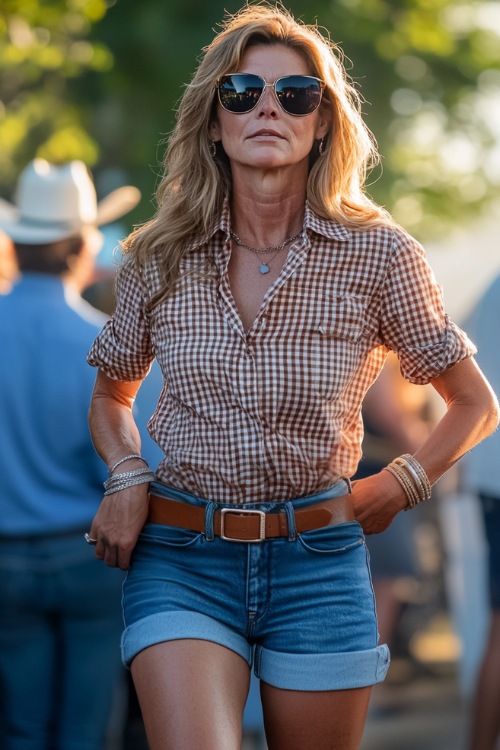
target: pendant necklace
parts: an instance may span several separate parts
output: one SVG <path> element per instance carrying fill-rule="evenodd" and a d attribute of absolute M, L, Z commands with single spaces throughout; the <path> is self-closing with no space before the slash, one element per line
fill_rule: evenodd
<path fill-rule="evenodd" d="M 277 254 L 288 245 L 300 237 L 302 233 L 302 229 L 299 233 L 287 239 L 277 246 L 270 246 L 262 248 L 254 248 L 245 244 L 233 231 L 230 231 L 230 236 L 237 245 L 246 249 L 258 255 L 262 255 L 272 253 L 272 257 L 267 262 L 261 261 L 259 267 L 259 271 L 261 274 L 265 274 L 269 273 L 270 269 L 269 265 Z"/>

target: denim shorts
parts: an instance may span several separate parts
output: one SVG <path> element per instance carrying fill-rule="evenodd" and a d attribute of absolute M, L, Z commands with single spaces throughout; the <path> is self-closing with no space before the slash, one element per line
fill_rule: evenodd
<path fill-rule="evenodd" d="M 122 659 L 127 667 L 140 651 L 157 643 L 181 639 L 200 639 L 214 642 L 234 651 L 251 664 L 257 677 L 278 688 L 311 691 L 346 689 L 372 685 L 383 680 L 390 664 L 387 645 L 379 645 L 374 598 L 367 551 L 361 526 L 354 521 L 301 533 L 292 538 L 282 537 L 254 543 L 233 542 L 216 537 L 209 541 L 203 533 L 148 522 L 140 535 L 124 585 L 123 602 L 125 629 L 122 639 Z M 247 503 L 241 508 L 290 513 L 291 508 L 303 508 L 318 501 L 347 494 L 347 483 L 342 480 L 325 492 L 283 503 Z M 152 489 L 156 494 L 204 507 L 208 501 L 154 482 Z"/>

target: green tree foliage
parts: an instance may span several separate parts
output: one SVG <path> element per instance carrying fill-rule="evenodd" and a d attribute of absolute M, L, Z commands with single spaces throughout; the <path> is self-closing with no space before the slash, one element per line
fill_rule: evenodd
<path fill-rule="evenodd" d="M 491 203 L 498 204 L 500 180 L 500 3 L 463 0 L 340 0 L 331 5 L 332 35 L 341 30 L 345 51 L 353 61 L 352 75 L 360 84 L 368 103 L 365 108 L 367 119 L 377 138 L 383 158 L 383 175 L 371 188 L 372 194 L 387 206 L 406 227 L 423 236 L 440 236 L 448 231 L 451 224 L 492 210 Z"/>
<path fill-rule="evenodd" d="M 152 213 L 151 202 L 161 168 L 165 139 L 172 126 L 176 104 L 193 72 L 202 47 L 209 43 L 226 10 L 234 13 L 242 2 L 229 0 L 135 0 L 2 0 L 0 15 L 0 190 L 8 194 L 18 170 L 34 154 L 61 159 L 79 157 L 101 169 L 123 169 L 146 196 L 135 218 L 141 221 Z M 364 114 L 379 144 L 384 162 L 371 176 L 369 192 L 413 232 L 424 237 L 445 233 L 453 222 L 478 214 L 500 198 L 500 3 L 473 0 L 288 0 L 285 6 L 308 23 L 317 22 L 344 51 L 349 73 L 365 98 Z"/>
<path fill-rule="evenodd" d="M 3 0 L 0 9 L 0 189 L 8 193 L 15 182 L 19 170 L 34 156 L 41 156 L 57 162 L 80 157 L 91 165 L 97 161 L 99 150 L 97 144 L 89 134 L 89 106 L 72 96 L 72 82 L 90 71 L 98 71 L 102 74 L 111 69 L 113 58 L 108 48 L 97 40 L 89 41 L 90 28 L 106 14 L 105 0 Z"/>

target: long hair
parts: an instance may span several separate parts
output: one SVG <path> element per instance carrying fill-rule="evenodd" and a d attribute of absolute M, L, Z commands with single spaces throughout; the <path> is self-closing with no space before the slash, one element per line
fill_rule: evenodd
<path fill-rule="evenodd" d="M 361 115 L 362 98 L 347 76 L 341 50 L 315 26 L 309 26 L 295 19 L 285 8 L 264 2 L 247 5 L 234 15 L 228 15 L 219 33 L 203 51 L 203 57 L 179 104 L 175 126 L 170 137 L 164 161 L 164 175 L 157 191 L 157 212 L 154 218 L 134 231 L 123 243 L 124 251 L 141 264 L 154 256 L 160 259 L 159 267 L 162 278 L 162 288 L 150 302 L 156 304 L 172 292 L 179 278 L 181 260 L 196 238 L 206 237 L 231 189 L 231 176 L 228 161 L 219 143 L 215 159 L 211 154 L 209 129 L 216 112 L 216 81 L 223 75 L 237 70 L 248 47 L 263 44 L 282 44 L 301 54 L 310 68 L 311 73 L 324 81 L 326 85 L 321 106 L 330 110 L 330 131 L 324 140 L 323 154 L 311 154 L 306 196 L 311 208 L 320 216 L 336 220 L 347 226 L 363 227 L 390 220 L 386 212 L 364 193 L 367 171 L 379 161 L 376 144 Z"/>

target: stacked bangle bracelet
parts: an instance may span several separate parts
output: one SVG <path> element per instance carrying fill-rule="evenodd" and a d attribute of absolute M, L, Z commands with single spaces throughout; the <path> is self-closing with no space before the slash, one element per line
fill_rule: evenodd
<path fill-rule="evenodd" d="M 129 460 L 133 459 L 137 459 L 143 461 L 147 465 L 146 461 L 141 455 L 137 454 L 132 454 L 124 457 L 119 460 L 109 468 L 108 473 L 110 477 L 117 467 Z"/>
<path fill-rule="evenodd" d="M 155 479 L 155 474 L 149 467 L 145 459 L 141 456 L 137 454 L 132 454 L 124 457 L 110 467 L 108 479 L 104 482 L 105 496 L 109 495 L 139 484 L 148 483 Z M 117 467 L 124 463 L 130 459 L 139 459 L 145 463 L 145 467 L 115 474 L 113 473 Z"/>
<path fill-rule="evenodd" d="M 413 508 L 418 504 L 430 498 L 431 494 L 431 485 L 428 477 L 424 469 L 415 457 L 409 454 L 405 454 L 395 459 L 387 466 L 383 468 L 392 474 L 398 480 L 404 491 L 408 502 L 405 510 L 409 510 Z"/>

